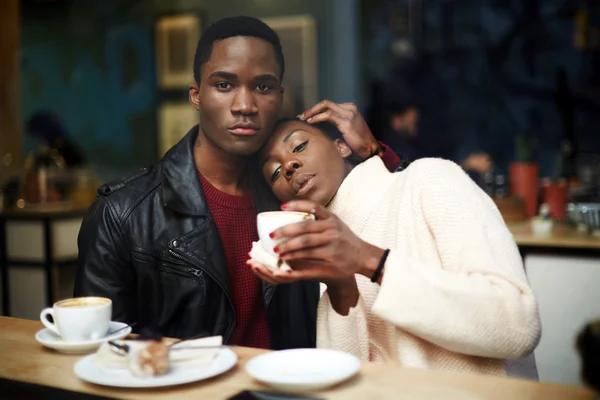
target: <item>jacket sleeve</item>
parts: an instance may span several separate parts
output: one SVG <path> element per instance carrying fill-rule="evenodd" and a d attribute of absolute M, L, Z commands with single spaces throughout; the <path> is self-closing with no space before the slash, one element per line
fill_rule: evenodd
<path fill-rule="evenodd" d="M 122 234 L 119 222 L 113 209 L 107 199 L 99 196 L 91 206 L 83 221 L 78 237 L 78 262 L 75 280 L 74 291 L 74 297 L 89 296 L 97 296 L 111 298 L 112 304 L 113 320 L 129 323 L 136 322 L 136 293 L 135 276 L 126 245 L 127 241 Z"/>
<path fill-rule="evenodd" d="M 540 340 L 540 323 L 536 299 L 527 281 L 522 262 L 515 241 L 491 199 L 480 190 L 457 165 L 448 161 L 439 160 L 428 164 L 418 180 L 426 183 L 416 195 L 420 198 L 421 208 L 429 234 L 433 236 L 440 262 L 436 263 L 411 257 L 399 249 L 392 249 L 387 260 L 380 290 L 373 307 L 373 312 L 403 330 L 448 350 L 469 355 L 505 359 L 516 359 L 530 353 Z"/>

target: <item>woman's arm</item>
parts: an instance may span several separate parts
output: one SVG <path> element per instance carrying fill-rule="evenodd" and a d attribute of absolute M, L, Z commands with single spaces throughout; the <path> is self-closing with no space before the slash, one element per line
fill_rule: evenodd
<path fill-rule="evenodd" d="M 490 198 L 481 191 L 455 163 L 442 160 L 430 160 L 413 166 L 412 172 L 421 175 L 417 180 L 424 182 L 420 196 L 422 212 L 429 231 L 434 238 L 442 266 L 408 256 L 400 250 L 392 249 L 387 259 L 379 293 L 372 311 L 399 328 L 451 351 L 477 356 L 507 359 L 520 358 L 533 350 L 540 339 L 540 324 L 536 299 L 527 281 L 521 259 L 514 240 Z M 373 266 L 373 262 L 362 273 L 366 276 L 372 276 Z"/>
<path fill-rule="evenodd" d="M 322 284 L 326 289 L 320 298 L 317 314 L 317 347 L 339 350 L 353 354 L 365 361 L 370 360 L 369 339 L 368 322 L 363 301 L 359 294 L 356 280 L 352 278 L 352 282 L 346 282 L 336 285 L 331 283 L 328 285 Z"/>

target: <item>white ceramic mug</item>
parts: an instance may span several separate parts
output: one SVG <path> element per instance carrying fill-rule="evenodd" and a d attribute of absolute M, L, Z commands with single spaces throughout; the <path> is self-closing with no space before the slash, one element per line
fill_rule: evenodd
<path fill-rule="evenodd" d="M 294 223 L 300 222 L 307 219 L 315 219 L 314 215 L 308 213 L 291 211 L 272 211 L 270 212 L 262 212 L 257 215 L 257 227 L 259 236 L 263 249 L 277 258 L 277 254 L 274 252 L 273 248 L 283 241 L 282 239 L 274 240 L 270 237 L 270 233 L 283 226 Z"/>
<path fill-rule="evenodd" d="M 63 340 L 68 342 L 94 340 L 100 339 L 107 334 L 112 314 L 112 302 L 109 298 L 95 297 L 82 297 L 63 300 L 55 303 L 53 307 L 44 309 L 40 315 L 41 322 L 51 331 L 62 337 Z M 48 315 L 52 315 L 53 323 L 48 320 Z"/>

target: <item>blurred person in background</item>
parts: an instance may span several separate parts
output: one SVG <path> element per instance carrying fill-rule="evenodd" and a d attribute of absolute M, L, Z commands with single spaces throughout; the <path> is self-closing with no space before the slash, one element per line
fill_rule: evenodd
<path fill-rule="evenodd" d="M 580 374 L 583 381 L 587 385 L 600 394 L 600 318 L 587 323 L 579 333 L 576 339 L 576 349 L 580 359 Z"/>
<path fill-rule="evenodd" d="M 51 112 L 46 110 L 39 110 L 32 115 L 28 120 L 25 128 L 27 137 L 32 138 L 38 146 L 38 149 L 48 149 L 56 151 L 64 161 L 65 167 L 81 167 L 87 163 L 84 153 L 79 146 L 68 133 L 67 130 L 57 116 Z"/>
<path fill-rule="evenodd" d="M 388 100 L 385 106 L 388 125 L 381 135 L 381 140 L 385 143 L 395 152 L 403 155 L 410 161 L 431 157 L 449 159 L 457 163 L 477 181 L 476 175 L 483 175 L 491 171 L 493 167 L 493 161 L 486 152 L 470 152 L 461 157 L 458 151 L 451 150 L 447 155 L 437 147 L 437 143 L 426 143 L 419 129 L 419 121 L 421 117 L 420 108 L 415 100 L 396 96 Z M 465 146 L 454 146 L 460 148 Z"/>

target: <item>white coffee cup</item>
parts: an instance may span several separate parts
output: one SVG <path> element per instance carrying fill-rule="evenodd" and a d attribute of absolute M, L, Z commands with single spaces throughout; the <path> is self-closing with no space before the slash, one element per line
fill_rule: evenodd
<path fill-rule="evenodd" d="M 291 211 L 273 211 L 269 212 L 262 212 L 257 215 L 257 225 L 259 237 L 264 250 L 277 257 L 277 255 L 273 249 L 284 240 L 281 239 L 275 240 L 270 237 L 270 234 L 277 229 L 286 225 L 299 222 L 308 219 L 315 219 L 314 215 L 308 213 Z"/>
<path fill-rule="evenodd" d="M 53 307 L 44 309 L 40 315 L 41 322 L 51 331 L 62 337 L 63 340 L 69 342 L 95 340 L 102 338 L 107 334 L 112 314 L 112 302 L 109 298 L 95 297 L 82 297 L 63 300 L 55 303 Z M 52 315 L 53 323 L 48 320 L 48 315 Z"/>

